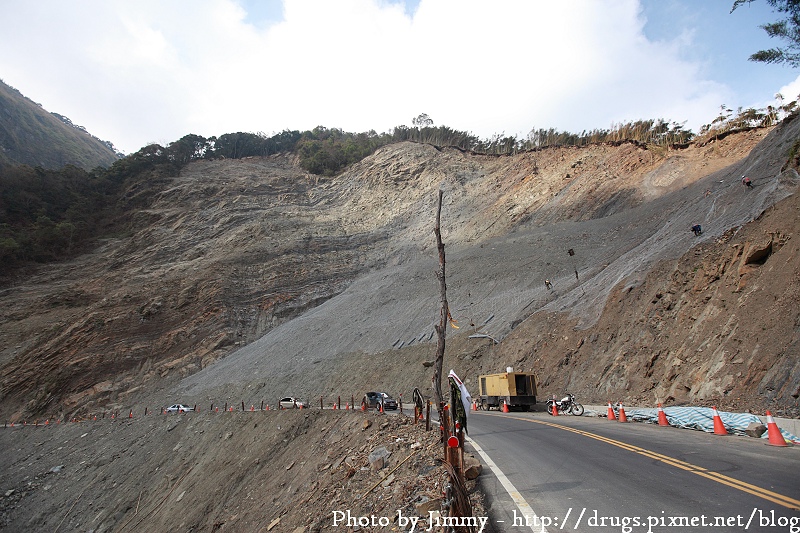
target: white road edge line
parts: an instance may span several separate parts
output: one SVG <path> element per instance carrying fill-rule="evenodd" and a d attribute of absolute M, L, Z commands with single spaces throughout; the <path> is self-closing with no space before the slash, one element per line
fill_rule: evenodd
<path fill-rule="evenodd" d="M 524 498 L 505 475 L 488 455 L 474 440 L 467 436 L 466 439 L 482 458 L 498 479 L 514 502 L 522 514 L 526 517 L 526 521 L 529 525 L 530 529 L 535 533 L 548 533 L 548 531 L 538 519 L 539 518 Z M 541 524 L 540 529 L 534 529 L 534 524 Z"/>

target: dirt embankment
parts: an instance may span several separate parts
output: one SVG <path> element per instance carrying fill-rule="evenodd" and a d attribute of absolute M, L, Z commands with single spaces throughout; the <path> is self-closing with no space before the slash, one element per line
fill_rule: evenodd
<path fill-rule="evenodd" d="M 335 529 L 332 521 L 349 513 L 353 517 L 386 517 L 394 527 L 399 515 L 428 517 L 428 510 L 438 510 L 446 475 L 437 431 L 426 432 L 424 424 L 414 424 L 409 416 L 309 409 L 303 410 L 212 413 L 202 412 L 181 415 L 137 414 L 135 418 L 102 419 L 68 423 L 0 429 L 3 453 L 0 460 L 0 531 L 59 531 L 128 532 L 178 531 L 238 532 L 242 531 L 309 532 L 350 530 L 340 522 Z M 469 482 L 477 514 L 485 513 L 479 493 L 474 492 L 474 482 Z M 360 531 L 387 531 L 379 527 L 362 527 Z M 386 457 L 371 464 L 369 455 Z"/>

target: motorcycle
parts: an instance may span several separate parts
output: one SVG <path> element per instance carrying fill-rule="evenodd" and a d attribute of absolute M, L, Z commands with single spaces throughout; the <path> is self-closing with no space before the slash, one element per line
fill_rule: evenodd
<path fill-rule="evenodd" d="M 575 416 L 582 416 L 584 413 L 584 406 L 576 402 L 574 395 L 569 393 L 559 401 L 552 399 L 547 399 L 547 411 L 551 416 L 553 413 L 553 405 L 556 405 L 559 414 L 571 414 Z"/>

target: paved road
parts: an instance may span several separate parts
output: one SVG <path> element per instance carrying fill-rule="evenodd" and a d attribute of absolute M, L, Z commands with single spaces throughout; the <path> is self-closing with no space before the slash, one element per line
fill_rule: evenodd
<path fill-rule="evenodd" d="M 563 416 L 552 417 L 545 413 L 488 413 L 470 412 L 469 436 L 502 473 L 484 473 L 483 486 L 491 497 L 490 524 L 497 533 L 522 533 L 526 531 L 649 532 L 800 532 L 800 447 L 778 448 L 744 437 L 723 437 L 701 432 L 636 423 L 624 424 L 596 418 Z M 527 525 L 522 511 L 528 512 Z M 508 489 L 518 491 L 509 497 Z"/>

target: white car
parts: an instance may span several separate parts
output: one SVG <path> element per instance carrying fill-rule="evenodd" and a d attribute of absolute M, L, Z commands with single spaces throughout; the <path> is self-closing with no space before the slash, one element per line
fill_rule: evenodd
<path fill-rule="evenodd" d="M 180 404 L 175 404 L 165 409 L 166 412 L 173 412 L 182 413 L 192 411 L 194 411 L 194 409 L 195 408 Z"/>
<path fill-rule="evenodd" d="M 296 398 L 292 397 L 285 397 L 280 399 L 279 403 L 280 407 L 284 409 L 301 408 L 307 408 L 308 406 L 306 402 Z"/>

